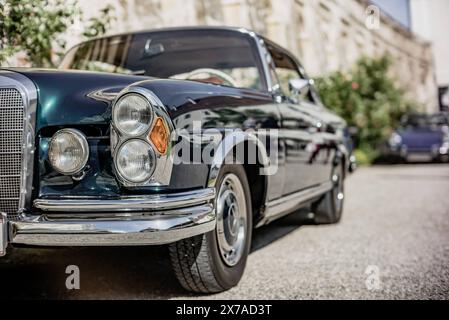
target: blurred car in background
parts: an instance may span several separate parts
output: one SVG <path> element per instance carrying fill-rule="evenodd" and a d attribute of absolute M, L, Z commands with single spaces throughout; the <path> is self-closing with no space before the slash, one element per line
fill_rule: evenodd
<path fill-rule="evenodd" d="M 444 113 L 434 114 L 413 114 L 407 115 L 402 118 L 400 127 L 392 134 L 388 142 L 387 151 L 387 155 L 392 159 L 399 159 L 408 162 L 425 162 L 436 161 L 449 162 L 449 119 L 448 115 Z"/>

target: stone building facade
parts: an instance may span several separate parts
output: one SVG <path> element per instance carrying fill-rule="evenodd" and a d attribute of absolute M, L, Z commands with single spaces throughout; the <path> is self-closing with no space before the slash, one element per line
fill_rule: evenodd
<path fill-rule="evenodd" d="M 368 19 L 376 19 L 377 12 L 371 11 L 369 0 L 103 0 L 99 1 L 85 0 L 78 0 L 83 11 L 90 15 L 98 14 L 99 10 L 109 4 L 113 5 L 117 19 L 110 33 L 175 26 L 208 25 L 223 25 L 245 27 L 267 36 L 287 48 L 299 57 L 311 76 L 319 76 L 334 70 L 350 68 L 361 55 L 378 56 L 387 53 L 393 57 L 395 62 L 392 74 L 411 97 L 424 105 L 426 110 L 430 112 L 436 110 L 438 105 L 438 97 L 432 50 L 431 44 L 420 39 L 408 30 L 387 16 L 380 13 L 378 24 L 367 24 Z M 76 37 L 79 26 L 75 25 L 68 36 L 69 44 L 73 44 L 80 40 Z"/>
<path fill-rule="evenodd" d="M 434 43 L 433 50 L 435 58 L 436 73 L 440 94 L 440 106 L 441 110 L 449 111 L 449 45 L 448 36 L 445 30 L 449 27 L 448 15 L 449 11 L 449 1 L 445 0 L 411 0 L 412 17 L 412 30 L 426 39 L 430 39 Z"/>

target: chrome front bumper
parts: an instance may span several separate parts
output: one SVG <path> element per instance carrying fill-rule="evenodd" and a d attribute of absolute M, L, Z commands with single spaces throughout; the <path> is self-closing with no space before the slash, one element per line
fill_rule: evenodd
<path fill-rule="evenodd" d="M 197 191 L 166 195 L 157 195 L 137 197 L 128 197 L 116 200 L 61 199 L 57 200 L 35 200 L 35 206 L 44 212 L 39 215 L 32 215 L 22 214 L 18 221 L 8 221 L 5 214 L 0 214 L 0 256 L 5 254 L 8 243 L 15 244 L 38 246 L 121 246 L 144 245 L 157 245 L 170 243 L 187 238 L 209 232 L 215 228 L 215 213 L 212 201 L 215 197 L 215 190 L 211 188 Z"/>

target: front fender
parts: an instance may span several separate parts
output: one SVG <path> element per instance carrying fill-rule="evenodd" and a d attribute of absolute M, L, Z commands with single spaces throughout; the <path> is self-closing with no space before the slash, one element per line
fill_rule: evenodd
<path fill-rule="evenodd" d="M 236 157 L 237 161 L 250 158 L 254 164 L 259 166 L 260 170 L 259 174 L 268 176 L 275 173 L 271 172 L 274 168 L 270 167 L 272 163 L 265 146 L 255 134 L 238 130 L 235 131 L 225 132 L 224 137 L 216 149 L 216 151 L 210 167 L 209 175 L 207 183 L 208 187 L 215 187 L 217 182 L 217 178 L 222 167 L 226 163 L 230 156 L 234 156 L 234 151 L 242 150 L 242 152 L 247 153 L 256 152 L 256 154 L 242 154 L 246 157 Z"/>

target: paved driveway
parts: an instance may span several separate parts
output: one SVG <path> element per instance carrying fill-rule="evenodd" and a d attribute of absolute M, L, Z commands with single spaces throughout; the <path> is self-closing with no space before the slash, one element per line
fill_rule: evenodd
<path fill-rule="evenodd" d="M 341 224 L 329 226 L 312 226 L 297 213 L 256 231 L 246 273 L 239 286 L 227 292 L 207 297 L 221 299 L 329 299 L 370 299 L 449 298 L 449 165 L 406 165 L 363 168 L 349 178 L 346 187 L 346 207 Z M 129 299 L 174 298 L 199 298 L 186 293 L 180 288 L 170 270 L 165 247 L 147 248 L 103 248 L 13 249 L 6 258 L 0 259 L 1 295 L 7 295 L 11 298 L 119 298 Z M 77 265 L 81 272 L 81 291 L 67 291 L 65 284 L 65 268 L 69 265 Z"/>

